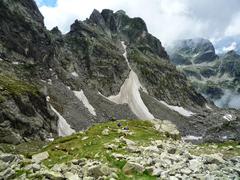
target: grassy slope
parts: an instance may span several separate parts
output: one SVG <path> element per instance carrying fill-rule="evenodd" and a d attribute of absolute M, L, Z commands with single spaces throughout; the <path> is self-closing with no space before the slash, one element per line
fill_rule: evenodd
<path fill-rule="evenodd" d="M 85 158 L 92 159 L 96 159 L 108 164 L 112 167 L 119 169 L 118 174 L 121 179 L 128 179 L 121 170 L 124 165 L 125 165 L 126 161 L 117 161 L 109 155 L 112 153 L 130 154 L 124 149 L 125 145 L 123 142 L 116 143 L 115 139 L 121 137 L 122 135 L 140 145 L 146 145 L 152 140 L 162 139 L 165 137 L 163 135 L 156 131 L 151 123 L 147 121 L 128 121 L 123 120 L 115 122 L 109 122 L 95 125 L 90 128 L 85 132 L 80 133 L 67 137 L 58 139 L 50 144 L 42 150 L 48 151 L 50 155 L 49 159 L 45 161 L 45 165 L 49 167 L 53 166 L 56 163 L 68 162 L 69 160 L 76 159 Z M 141 179 L 156 179 L 145 172 L 142 174 L 135 174 L 130 178 L 135 178 L 139 179 L 141 175 Z M 123 132 L 118 133 L 121 129 L 116 124 L 120 122 L 122 125 L 122 127 L 128 127 L 133 134 L 131 135 L 126 134 Z M 116 150 L 107 151 L 103 144 L 111 144 L 111 143 L 119 145 Z M 102 135 L 102 131 L 105 129 L 109 129 L 109 135 Z M 89 138 L 85 140 L 81 140 L 85 138 Z"/>
<path fill-rule="evenodd" d="M 148 121 L 133 120 L 131 121 L 120 120 L 113 122 L 112 121 L 95 125 L 90 128 L 84 132 L 80 132 L 68 137 L 59 138 L 52 142 L 47 145 L 47 147 L 45 143 L 38 142 L 21 144 L 15 147 L 7 146 L 5 144 L 5 151 L 8 151 L 23 154 L 26 156 L 30 157 L 32 154 L 44 151 L 48 151 L 50 155 L 49 159 L 45 160 L 44 163 L 47 167 L 51 168 L 55 164 L 66 163 L 74 159 L 79 159 L 84 158 L 91 159 L 95 159 L 107 164 L 111 167 L 118 169 L 118 175 L 119 179 L 154 179 L 156 178 L 151 176 L 146 172 L 139 174 L 135 173 L 130 178 L 123 173 L 122 169 L 126 162 L 125 160 L 119 161 L 115 160 L 111 155 L 112 153 L 129 154 L 125 149 L 126 144 L 122 142 L 118 142 L 115 140 L 122 136 L 135 142 L 139 145 L 147 146 L 151 140 L 160 140 L 168 138 L 165 135 L 160 133 L 154 129 L 153 124 Z M 228 157 L 235 156 L 239 156 L 240 154 L 239 142 L 229 142 L 222 144 L 204 144 L 192 147 L 191 153 L 195 155 L 217 153 L 219 152 L 224 154 L 224 156 Z M 107 144 L 114 144 L 118 146 L 115 150 L 108 150 L 103 146 Z M 125 133 L 120 130 L 124 127 L 128 127 L 130 132 L 132 132 L 132 134 Z M 109 135 L 103 135 L 102 132 L 105 129 L 109 129 Z M 117 126 L 118 122 L 122 124 L 122 128 Z M 4 147 L 0 145 L 0 147 Z"/>

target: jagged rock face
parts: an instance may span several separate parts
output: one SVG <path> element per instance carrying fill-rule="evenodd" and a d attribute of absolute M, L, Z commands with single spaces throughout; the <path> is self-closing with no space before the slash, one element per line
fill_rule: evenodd
<path fill-rule="evenodd" d="M 39 11 L 34 1 L 30 0 L 22 1 L 6 0 L 0 1 L 0 22 L 1 26 L 0 31 L 0 37 L 1 41 L 6 48 L 12 49 L 18 53 L 27 57 L 31 57 L 35 59 L 43 59 L 46 52 L 46 46 L 50 44 L 47 31 L 45 31 L 43 20 L 43 17 Z"/>
<path fill-rule="evenodd" d="M 168 55 L 157 38 L 148 33 L 145 22 L 140 18 L 129 18 L 124 11 L 114 12 L 110 10 L 104 10 L 100 13 L 95 9 L 88 20 L 82 21 L 77 20 L 72 24 L 70 32 L 64 35 L 56 28 L 49 31 L 44 28 L 43 19 L 34 2 L 30 0 L 23 3 L 4 0 L 0 4 L 1 11 L 0 16 L 1 26 L 0 53 L 1 57 L 0 62 L 1 75 L 0 82 L 0 105 L 6 110 L 7 114 L 14 114 L 12 120 L 4 115 L 0 116 L 3 128 L 6 123 L 10 133 L 15 133 L 20 140 L 15 143 L 32 138 L 40 137 L 44 139 L 51 134 L 55 136 L 58 129 L 57 117 L 49 107 L 52 106 L 59 117 L 69 124 L 68 126 L 76 131 L 84 129 L 97 122 L 120 119 L 137 119 L 138 115 L 133 113 L 128 104 L 117 104 L 109 100 L 109 96 L 119 94 L 122 86 L 133 70 L 136 74 L 142 86 L 147 90 L 137 89 L 148 110 L 152 113 L 152 117 L 169 120 L 175 123 L 183 135 L 191 134 L 200 135 L 207 133 L 208 128 L 219 126 L 227 120 L 219 117 L 226 112 L 218 116 L 210 114 L 220 110 L 213 106 L 210 112 L 204 105 L 208 102 L 189 85 L 185 76 L 177 71 L 175 67 L 170 63 Z M 16 94 L 11 88 L 4 86 L 7 77 L 11 77 L 10 81 L 17 90 L 22 87 L 25 91 Z M 26 91 L 26 84 L 32 84 L 37 90 L 33 92 Z M 180 113 L 184 110 L 195 116 L 186 116 Z M 127 45 L 126 49 L 122 47 L 122 40 Z M 237 134 L 233 134 L 234 139 L 239 138 Z M 124 56 L 129 59 L 129 67 Z M 4 136 L 4 132 L 0 138 L 4 142 Z M 88 110 L 90 106 L 95 113 Z M 22 19 L 12 18 L 18 16 Z M 237 113 L 231 112 L 236 117 Z M 82 96 L 77 96 L 80 92 Z M 11 8 L 16 6 L 20 8 Z"/>
<path fill-rule="evenodd" d="M 46 101 L 46 95 L 36 83 L 40 79 L 36 78 L 38 65 L 35 64 L 40 60 L 43 60 L 44 52 L 48 51 L 46 46 L 49 42 L 47 36 L 47 32 L 44 27 L 43 21 L 43 17 L 40 13 L 34 1 L 29 0 L 23 1 L 4 0 L 0 2 L 0 130 L 0 143 L 10 143 L 15 144 L 32 139 L 39 139 L 43 140 L 51 136 L 51 134 L 56 137 L 57 122 L 57 118 L 49 108 L 49 106 Z M 35 85 L 29 85 L 34 82 Z"/>
<path fill-rule="evenodd" d="M 171 60 L 174 64 L 178 65 L 182 65 L 199 64 L 205 62 L 209 62 L 213 61 L 218 57 L 216 56 L 214 47 L 210 41 L 206 39 L 197 38 L 195 39 L 179 40 L 169 47 L 169 51 Z"/>

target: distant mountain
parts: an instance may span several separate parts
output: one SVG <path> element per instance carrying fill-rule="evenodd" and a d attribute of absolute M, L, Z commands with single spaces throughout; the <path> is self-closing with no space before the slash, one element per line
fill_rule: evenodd
<path fill-rule="evenodd" d="M 178 65 L 184 65 L 199 64 L 205 62 L 209 62 L 214 61 L 217 57 L 216 53 L 215 55 L 215 50 L 212 44 L 209 40 L 200 38 L 195 38 L 197 39 L 189 39 L 176 41 L 173 46 L 168 47 L 168 52 L 170 56 L 171 61 L 175 64 Z"/>
<path fill-rule="evenodd" d="M 235 35 L 237 36 L 227 36 L 221 39 L 214 42 L 214 46 L 216 50 L 216 53 L 219 54 L 223 54 L 229 51 L 233 50 L 237 52 L 239 55 L 240 53 L 240 35 Z"/>
<path fill-rule="evenodd" d="M 236 51 L 232 50 L 224 54 L 219 57 L 215 54 L 215 50 L 212 43 L 206 39 L 194 39 L 182 40 L 178 41 L 171 46 L 168 50 L 170 57 L 172 63 L 176 64 L 178 69 L 184 73 L 192 83 L 196 90 L 203 95 L 216 103 L 219 107 L 227 107 L 240 108 L 240 103 L 236 103 L 235 99 L 240 97 L 240 55 Z M 201 61 L 197 61 L 199 56 L 202 58 Z M 184 57 L 184 62 L 180 57 Z"/>

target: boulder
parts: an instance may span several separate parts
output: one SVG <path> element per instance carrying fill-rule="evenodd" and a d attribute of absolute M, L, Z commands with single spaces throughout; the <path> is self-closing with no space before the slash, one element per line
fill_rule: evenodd
<path fill-rule="evenodd" d="M 52 180 L 64 180 L 65 179 L 63 175 L 61 173 L 52 171 L 47 169 L 41 171 L 40 170 L 39 175 L 43 176 Z"/>
<path fill-rule="evenodd" d="M 49 155 L 48 152 L 44 151 L 46 152 L 44 152 L 37 154 L 33 155 L 32 158 L 32 162 L 37 163 L 39 163 L 43 161 L 44 160 L 48 159 Z"/>
<path fill-rule="evenodd" d="M 128 162 L 124 165 L 123 170 L 124 173 L 130 175 L 128 174 L 133 174 L 134 172 L 141 173 L 145 170 L 144 166 L 140 165 L 140 164 L 133 162 Z"/>
<path fill-rule="evenodd" d="M 189 161 L 189 168 L 194 172 L 199 172 L 203 165 L 202 161 L 198 159 L 193 159 Z"/>
<path fill-rule="evenodd" d="M 102 135 L 106 136 L 109 135 L 109 129 L 105 129 L 102 131 Z"/>
<path fill-rule="evenodd" d="M 66 179 L 67 180 L 80 180 L 80 177 L 76 174 L 74 174 L 70 172 L 66 172 L 64 175 Z"/>

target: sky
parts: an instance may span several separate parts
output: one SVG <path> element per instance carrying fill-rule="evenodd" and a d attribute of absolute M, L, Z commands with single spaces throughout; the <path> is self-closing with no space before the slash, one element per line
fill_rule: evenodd
<path fill-rule="evenodd" d="M 48 29 L 51 29 L 57 25 L 63 33 L 67 33 L 75 19 L 84 20 L 89 17 L 93 9 L 101 10 L 107 8 L 116 11 L 120 9 L 124 10 L 131 17 L 142 17 L 147 24 L 149 32 L 161 40 L 165 45 L 175 40 L 180 39 L 199 37 L 208 38 L 213 42 L 227 36 L 231 36 L 240 35 L 240 0 L 35 0 L 41 11 L 45 19 L 45 24 Z"/>

